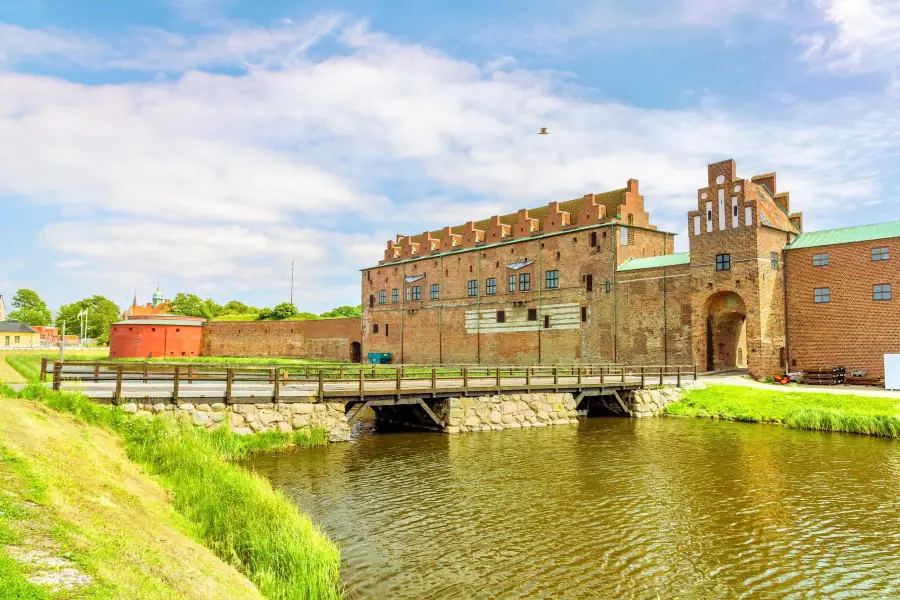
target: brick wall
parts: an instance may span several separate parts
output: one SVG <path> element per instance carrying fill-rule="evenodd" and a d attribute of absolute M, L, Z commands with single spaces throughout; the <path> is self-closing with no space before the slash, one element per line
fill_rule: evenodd
<path fill-rule="evenodd" d="M 799 370 L 829 366 L 844 366 L 853 371 L 862 370 L 873 376 L 884 376 L 883 354 L 900 352 L 900 238 L 860 242 L 787 251 L 788 322 L 792 368 Z M 891 284 L 893 300 L 879 303 L 873 299 L 873 285 Z M 889 249 L 890 259 L 886 261 L 872 261 L 871 250 L 876 247 Z M 830 289 L 830 302 L 815 304 L 814 295 L 817 288 Z M 813 267 L 813 257 L 818 254 L 828 254 L 828 266 Z"/>
<path fill-rule="evenodd" d="M 588 229 L 561 232 L 557 235 L 532 236 L 485 247 L 375 267 L 363 273 L 363 352 L 390 352 L 395 362 L 418 363 L 526 364 L 535 363 L 614 362 L 617 344 L 615 322 L 615 267 L 633 257 L 661 255 L 672 252 L 672 234 L 635 226 L 625 228 L 628 244 L 623 244 L 622 226 L 608 222 Z M 547 288 L 547 271 L 558 272 L 558 288 Z M 528 274 L 531 290 L 521 291 L 521 274 Z M 477 296 L 469 296 L 469 281 L 477 281 Z M 509 293 L 509 276 L 515 276 L 516 292 Z M 437 284 L 439 299 L 431 300 L 431 286 Z M 488 280 L 495 281 L 496 293 L 488 294 Z M 591 276 L 592 290 L 587 291 L 587 276 Z M 419 287 L 419 301 L 411 289 Z M 529 309 L 534 310 L 533 320 L 529 320 Z M 610 281 L 610 291 L 606 292 L 606 281 Z M 393 302 L 395 288 L 398 302 Z"/>
<path fill-rule="evenodd" d="M 355 318 L 309 321 L 258 321 L 236 322 L 209 322 L 204 325 L 202 349 L 203 356 L 264 357 L 294 357 L 331 360 L 354 360 L 353 343 L 360 343 L 360 320 Z"/>

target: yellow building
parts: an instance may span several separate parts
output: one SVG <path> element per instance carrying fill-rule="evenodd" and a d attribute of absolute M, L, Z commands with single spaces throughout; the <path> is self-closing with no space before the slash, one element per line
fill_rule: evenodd
<path fill-rule="evenodd" d="M 4 321 L 0 323 L 0 348 L 36 348 L 40 346 L 40 336 L 38 332 L 23 323 L 16 321 Z"/>

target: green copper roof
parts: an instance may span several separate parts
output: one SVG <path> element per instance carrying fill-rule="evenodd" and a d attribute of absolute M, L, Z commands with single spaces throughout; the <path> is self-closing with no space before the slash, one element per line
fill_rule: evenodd
<path fill-rule="evenodd" d="M 786 248 L 788 249 L 798 249 L 866 241 L 900 237 L 900 221 L 890 222 L 807 233 L 803 233 Z"/>
<path fill-rule="evenodd" d="M 636 259 L 631 259 L 618 267 L 617 271 L 628 271 L 644 269 L 659 268 L 686 265 L 690 263 L 690 253 L 677 253 L 671 255 L 659 256 Z"/>

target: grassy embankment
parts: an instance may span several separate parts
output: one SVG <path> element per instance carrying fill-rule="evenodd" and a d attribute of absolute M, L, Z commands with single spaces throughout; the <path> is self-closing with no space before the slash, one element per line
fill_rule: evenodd
<path fill-rule="evenodd" d="M 0 397 L 14 397 L 36 400 L 57 411 L 73 415 L 81 422 L 118 433 L 123 440 L 128 457 L 142 465 L 172 493 L 172 506 L 190 525 L 190 533 L 222 559 L 247 576 L 264 596 L 271 599 L 340 597 L 338 548 L 281 493 L 275 491 L 267 481 L 231 463 L 254 451 L 324 444 L 327 439 L 325 432 L 283 434 L 276 432 L 244 437 L 231 434 L 226 428 L 211 432 L 160 420 L 132 417 L 110 407 L 97 404 L 76 393 L 54 392 L 40 385 L 28 385 L 20 395 L 7 388 L 0 388 Z M 11 581 L 21 581 L 11 570 Z M 61 450 L 57 455 L 66 457 L 69 450 Z M 5 559 L 0 559 L 0 564 L 11 564 Z"/>
<path fill-rule="evenodd" d="M 689 392 L 684 400 L 670 405 L 665 410 L 666 414 L 676 416 L 720 419 L 747 422 L 781 424 L 794 428 L 822 431 L 855 433 L 895 438 L 900 437 L 900 399 L 819 393 L 756 389 L 747 387 L 722 385 Z"/>

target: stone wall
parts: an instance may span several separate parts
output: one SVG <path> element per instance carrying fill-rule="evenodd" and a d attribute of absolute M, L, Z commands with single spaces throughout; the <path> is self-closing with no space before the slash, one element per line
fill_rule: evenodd
<path fill-rule="evenodd" d="M 257 321 L 235 322 L 209 322 L 204 325 L 202 355 L 209 356 L 252 357 L 296 357 L 316 359 L 349 361 L 354 359 L 353 344 L 361 342 L 360 319 L 355 318 L 308 321 Z"/>
<path fill-rule="evenodd" d="M 329 431 L 329 440 L 333 442 L 350 440 L 350 430 L 344 413 L 345 403 L 286 403 L 234 404 L 227 407 L 224 403 L 202 404 L 183 403 L 176 406 L 170 403 L 146 404 L 131 404 L 122 405 L 122 409 L 126 412 L 145 416 L 170 414 L 191 420 L 194 425 L 212 430 L 227 425 L 235 434 L 242 435 L 272 431 L 287 433 L 297 430 L 320 428 Z"/>
<path fill-rule="evenodd" d="M 667 405 L 683 400 L 686 392 L 695 389 L 706 389 L 706 384 L 702 382 L 686 382 L 681 388 L 667 387 L 653 389 L 635 390 L 625 401 L 626 405 L 632 413 L 633 418 L 643 418 L 660 416 Z"/>
<path fill-rule="evenodd" d="M 493 430 L 499 431 L 508 428 L 541 427 L 552 425 L 577 424 L 574 396 L 569 393 L 532 393 L 474 397 L 449 398 L 438 405 L 437 416 L 446 423 L 445 432 L 452 433 Z"/>

